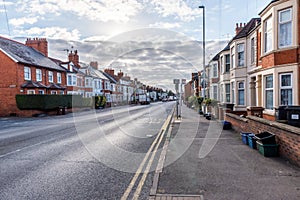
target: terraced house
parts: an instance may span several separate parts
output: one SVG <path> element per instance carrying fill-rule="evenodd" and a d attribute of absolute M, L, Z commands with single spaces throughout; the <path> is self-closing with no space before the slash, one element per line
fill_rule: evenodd
<path fill-rule="evenodd" d="M 214 59 L 209 62 L 214 65 L 210 67 L 214 76 L 210 82 L 214 82 L 218 71 L 219 71 L 218 94 L 213 90 L 216 88 L 211 88 L 211 98 L 216 98 L 222 103 L 230 103 L 234 104 L 234 110 L 239 111 L 244 111 L 250 107 L 260 107 L 264 108 L 262 117 L 275 121 L 275 108 L 282 105 L 299 105 L 300 95 L 299 77 L 300 73 L 299 69 L 300 63 L 300 51 L 299 47 L 300 41 L 300 27 L 299 0 L 272 0 L 259 14 L 260 18 L 253 18 L 246 24 L 236 24 L 236 34 L 224 49 L 218 53 L 219 58 L 218 62 Z M 213 68 L 219 65 L 218 70 Z M 214 83 L 211 87 L 217 87 Z"/>
<path fill-rule="evenodd" d="M 26 44 L 24 44 L 2 37 L 0 37 L 0 91 L 0 116 L 21 115 L 25 113 L 17 109 L 15 97 L 16 94 L 66 94 L 66 71 L 60 66 L 49 58 L 48 57 L 48 48 L 46 39 L 27 39 Z"/>

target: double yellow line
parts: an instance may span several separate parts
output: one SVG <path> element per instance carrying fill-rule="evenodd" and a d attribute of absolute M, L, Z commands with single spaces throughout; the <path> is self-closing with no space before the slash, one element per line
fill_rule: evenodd
<path fill-rule="evenodd" d="M 143 186 L 145 182 L 151 166 L 154 160 L 154 158 L 159 147 L 167 131 L 172 118 L 173 112 L 168 116 L 168 117 L 161 129 L 159 133 L 151 145 L 144 158 L 127 188 L 124 193 L 121 199 L 122 200 L 127 200 L 138 178 L 142 172 L 142 170 L 144 167 L 150 155 L 152 155 L 151 156 L 143 173 L 143 175 L 139 182 L 132 199 L 137 200 L 141 192 Z M 151 150 L 155 149 L 154 150 L 154 151 Z"/>

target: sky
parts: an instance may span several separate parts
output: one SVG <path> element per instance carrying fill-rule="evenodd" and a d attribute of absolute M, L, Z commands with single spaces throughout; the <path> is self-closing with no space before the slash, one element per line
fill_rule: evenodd
<path fill-rule="evenodd" d="M 146 84 L 173 89 L 173 79 L 185 79 L 190 80 L 192 72 L 200 71 L 203 67 L 202 44 L 203 30 L 205 30 L 205 59 L 206 63 L 225 47 L 229 40 L 235 35 L 235 23 L 245 23 L 254 17 L 258 17 L 258 13 L 272 0 L 0 0 L 0 35 L 25 43 L 26 38 L 41 37 L 48 38 L 49 56 L 65 61 L 67 57 L 67 51 L 78 50 L 81 62 L 88 63 L 92 61 L 98 61 L 100 69 L 111 67 L 117 71 L 121 70 L 133 78 L 137 78 Z M 205 6 L 205 29 L 203 27 L 203 9 L 197 8 L 201 5 Z"/>

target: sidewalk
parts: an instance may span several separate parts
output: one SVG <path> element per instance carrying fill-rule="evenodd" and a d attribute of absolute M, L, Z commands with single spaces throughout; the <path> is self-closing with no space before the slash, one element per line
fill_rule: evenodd
<path fill-rule="evenodd" d="M 300 169 L 288 163 L 281 158 L 267 158 L 263 156 L 257 151 L 243 144 L 239 135 L 233 131 L 223 130 L 219 131 L 220 125 L 215 121 L 209 121 L 192 110 L 183 105 L 182 110 L 182 119 L 180 123 L 176 122 L 171 124 L 172 130 L 163 169 L 159 176 L 156 194 L 149 199 L 176 199 L 180 200 L 195 199 L 223 200 L 242 199 L 257 200 L 272 199 L 283 199 L 296 200 L 300 199 Z M 206 151 L 200 151 L 200 147 L 204 145 L 206 150 L 213 146 L 212 150 L 205 156 Z M 208 134 L 210 139 L 204 139 Z M 215 141 L 217 145 L 213 145 Z"/>

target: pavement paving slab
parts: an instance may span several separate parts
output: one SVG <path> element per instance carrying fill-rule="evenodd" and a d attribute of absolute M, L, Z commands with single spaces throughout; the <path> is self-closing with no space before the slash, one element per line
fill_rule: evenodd
<path fill-rule="evenodd" d="M 172 124 L 172 131 L 164 163 L 164 167 L 159 175 L 156 195 L 151 196 L 150 199 L 214 199 L 247 199 L 252 200 L 263 199 L 285 199 L 296 200 L 300 199 L 300 168 L 293 165 L 282 158 L 278 157 L 264 157 L 256 150 L 252 149 L 242 143 L 240 135 L 232 130 L 221 130 L 219 138 L 217 133 L 219 128 L 214 121 L 207 120 L 198 114 L 193 110 L 183 106 L 182 109 L 182 120 Z M 210 152 L 203 158 L 199 156 L 200 148 L 209 138 L 217 142 Z M 211 132 L 214 132 L 213 137 L 211 137 Z"/>

